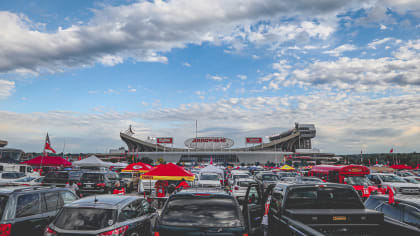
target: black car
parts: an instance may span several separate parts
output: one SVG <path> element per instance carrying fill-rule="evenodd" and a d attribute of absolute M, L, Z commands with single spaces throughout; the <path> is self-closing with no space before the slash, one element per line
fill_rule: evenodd
<path fill-rule="evenodd" d="M 246 235 L 246 229 L 242 214 L 238 203 L 230 193 L 215 190 L 212 192 L 193 190 L 184 190 L 170 196 L 166 202 L 155 228 L 155 235 L 164 236 L 187 236 L 198 235 L 221 236 L 242 236 Z"/>
<path fill-rule="evenodd" d="M 109 171 L 105 171 L 103 172 L 84 172 L 82 175 L 78 184 L 79 188 L 79 192 L 84 195 L 88 194 L 103 193 L 111 194 L 113 190 L 115 187 L 116 182 L 120 180 L 119 176 L 114 172 Z M 124 183 L 120 181 L 120 184 L 124 185 Z"/>
<path fill-rule="evenodd" d="M 100 195 L 83 198 L 65 206 L 57 215 L 55 219 L 45 230 L 44 236 L 65 236 L 96 235 L 100 236 L 111 235 L 126 235 L 130 236 L 134 235 L 151 236 L 153 226 L 156 221 L 157 217 L 156 209 L 150 206 L 149 202 L 145 199 L 134 196 L 106 195 Z"/>
<path fill-rule="evenodd" d="M 420 229 L 420 198 L 416 197 L 417 196 L 398 195 L 394 197 L 394 203 L 389 204 L 388 197 L 387 195 L 371 195 L 364 204 L 367 208 L 383 212 L 385 216 L 397 221 L 414 226 Z"/>
<path fill-rule="evenodd" d="M 48 172 L 42 182 L 43 187 L 44 186 L 51 186 L 53 185 L 59 187 L 65 187 L 67 183 L 74 182 L 78 182 L 82 173 L 81 171 L 51 171 L 53 172 Z"/>
<path fill-rule="evenodd" d="M 26 187 L 21 186 L 17 187 L 8 187 L 0 188 L 0 235 L 17 236 L 29 235 L 33 236 L 42 235 L 44 229 L 54 218 L 59 209 L 63 208 L 63 205 L 71 202 L 77 200 L 77 196 L 71 191 L 65 188 L 39 187 Z"/>
<path fill-rule="evenodd" d="M 256 173 L 255 178 L 256 182 L 260 185 L 261 189 L 261 191 L 264 191 L 269 185 L 277 183 L 280 179 L 279 176 L 271 172 L 261 172 L 257 174 Z"/>

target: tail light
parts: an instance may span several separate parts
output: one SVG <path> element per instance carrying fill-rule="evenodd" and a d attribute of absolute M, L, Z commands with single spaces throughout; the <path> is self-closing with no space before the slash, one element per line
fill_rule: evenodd
<path fill-rule="evenodd" d="M 121 227 L 110 231 L 104 232 L 98 235 L 101 236 L 123 236 L 127 230 L 128 229 L 128 225 Z"/>
<path fill-rule="evenodd" d="M 236 186 L 235 185 L 234 190 L 239 190 L 239 188 L 240 187 Z"/>
<path fill-rule="evenodd" d="M 105 183 L 100 183 L 96 184 L 96 186 L 101 187 L 105 187 Z"/>
<path fill-rule="evenodd" d="M 57 231 L 56 233 L 55 231 L 48 227 L 45 229 L 44 236 L 53 236 L 57 235 Z"/>
<path fill-rule="evenodd" d="M 0 224 L 0 236 L 9 236 L 11 233 L 11 224 Z"/>
<path fill-rule="evenodd" d="M 80 183 L 75 183 L 79 186 L 82 186 L 82 183 L 78 182 Z"/>
<path fill-rule="evenodd" d="M 244 236 L 248 236 L 248 234 L 246 233 L 244 234 L 242 235 Z"/>
<path fill-rule="evenodd" d="M 160 236 L 159 232 L 154 232 L 154 236 Z"/>

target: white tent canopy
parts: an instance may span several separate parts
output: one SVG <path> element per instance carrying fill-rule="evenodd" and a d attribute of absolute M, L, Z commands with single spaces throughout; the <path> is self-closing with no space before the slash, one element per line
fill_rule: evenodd
<path fill-rule="evenodd" d="M 216 173 L 222 176 L 223 179 L 224 175 L 224 171 L 220 168 L 212 165 L 208 165 L 208 166 L 200 170 L 200 176 L 203 173 Z"/>
<path fill-rule="evenodd" d="M 73 162 L 74 167 L 75 166 L 84 167 L 109 167 L 114 165 L 114 163 L 109 162 L 105 162 L 96 157 L 97 156 L 92 155 L 85 159 L 78 161 Z"/>

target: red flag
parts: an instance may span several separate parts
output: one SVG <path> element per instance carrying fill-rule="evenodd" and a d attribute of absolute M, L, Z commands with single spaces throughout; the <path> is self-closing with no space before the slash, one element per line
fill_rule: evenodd
<path fill-rule="evenodd" d="M 213 160 L 211 156 L 210 165 L 213 165 Z"/>
<path fill-rule="evenodd" d="M 391 148 L 390 151 L 390 153 L 393 153 L 393 148 Z"/>
<path fill-rule="evenodd" d="M 44 151 L 45 153 L 45 150 L 49 150 L 53 152 L 53 153 L 57 153 L 56 152 L 51 146 L 51 144 L 48 133 L 47 133 L 45 142 Z"/>
<path fill-rule="evenodd" d="M 81 156 L 79 155 L 78 159 L 79 161 L 82 160 Z"/>

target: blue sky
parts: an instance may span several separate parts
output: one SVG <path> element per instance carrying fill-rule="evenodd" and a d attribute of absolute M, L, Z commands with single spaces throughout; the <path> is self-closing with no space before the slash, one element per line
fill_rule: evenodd
<path fill-rule="evenodd" d="M 265 137 L 291 128 L 295 122 L 315 123 L 318 133 L 313 145 L 324 151 L 340 153 L 387 152 L 392 146 L 398 152 L 418 151 L 418 139 L 420 135 L 420 65 L 420 3 L 414 0 L 294 1 L 257 0 L 239 1 L 230 0 L 196 1 L 177 0 L 167 1 L 81 1 L 9 1 L 0 3 L 0 19 L 4 24 L 0 32 L 0 138 L 9 140 L 10 146 L 30 151 L 38 151 L 48 130 L 53 144 L 61 147 L 66 139 L 67 151 L 78 152 L 102 151 L 123 145 L 117 134 L 132 124 L 139 139 L 149 136 L 174 136 L 177 147 L 194 134 L 195 120 L 199 120 L 200 135 L 226 136 L 235 140 L 237 146 L 243 146 L 245 136 Z"/>

